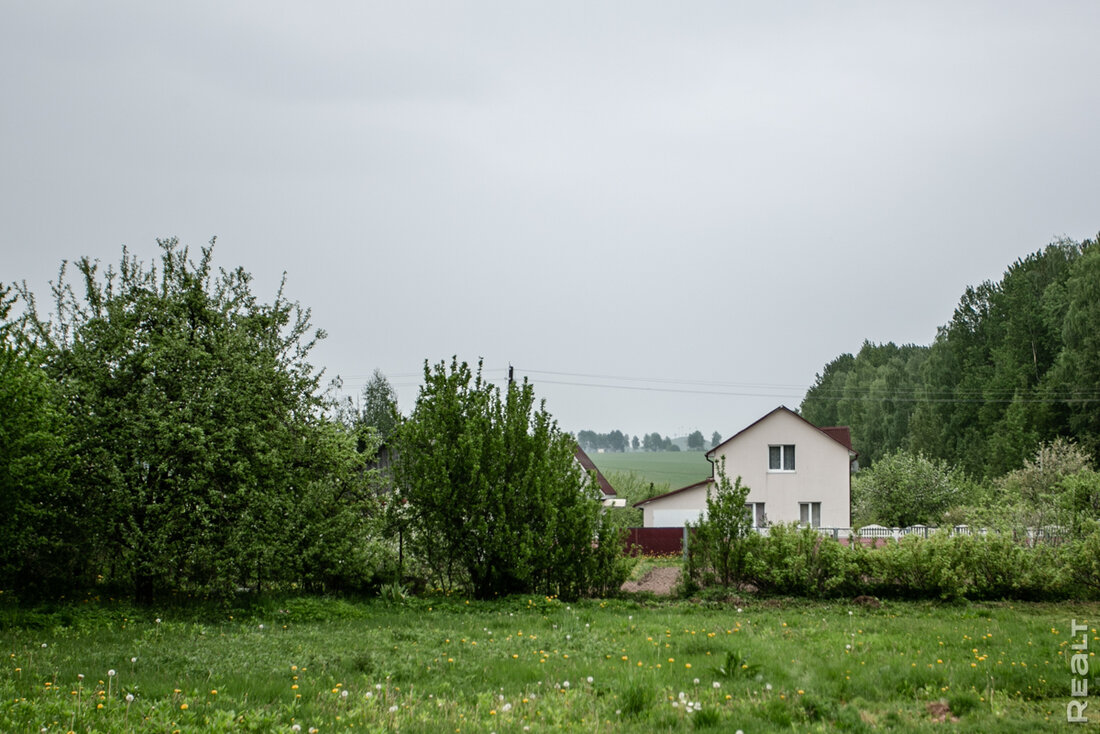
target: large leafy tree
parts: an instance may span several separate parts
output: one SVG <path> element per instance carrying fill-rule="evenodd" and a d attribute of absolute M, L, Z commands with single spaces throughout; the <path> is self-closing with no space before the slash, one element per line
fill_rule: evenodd
<path fill-rule="evenodd" d="M 379 369 L 375 369 L 371 378 L 362 391 L 363 406 L 360 418 L 361 425 L 374 428 L 383 441 L 388 440 L 394 433 L 400 421 L 400 416 L 396 392 L 392 385 L 386 377 Z"/>
<path fill-rule="evenodd" d="M 602 512 L 595 478 L 585 474 L 574 460 L 575 441 L 560 429 L 541 404 L 536 405 L 533 387 L 526 381 L 510 384 L 502 391 L 482 378 L 480 364 L 476 372 L 454 358 L 449 368 L 442 362 L 432 367 L 425 363 L 424 383 L 412 413 L 398 430 L 395 470 L 398 514 L 410 546 L 431 569 L 435 582 L 447 588 L 466 587 L 478 598 L 535 591 L 572 597 L 616 587 L 623 579 L 621 534 L 612 519 Z"/>
<path fill-rule="evenodd" d="M 30 320 L 49 374 L 56 380 L 67 410 L 73 454 L 72 481 L 92 509 L 87 521 L 95 540 L 96 561 L 104 575 L 146 602 L 168 588 L 186 588 L 221 594 L 296 573 L 294 519 L 310 484 L 323 480 L 329 465 L 317 460 L 321 406 L 318 376 L 306 359 L 322 331 L 312 332 L 308 311 L 284 298 L 281 286 L 273 303 L 261 303 L 251 292 L 251 277 L 243 270 L 213 270 L 213 242 L 192 262 L 187 249 L 173 239 L 160 242 L 160 262 L 147 266 L 124 250 L 118 269 L 101 273 L 98 264 L 85 258 L 76 262 L 79 290 L 62 273 L 54 287 L 55 311 L 47 321 L 31 305 Z"/>
<path fill-rule="evenodd" d="M 40 366 L 41 355 L 24 336 L 18 322 L 9 318 L 16 300 L 10 288 L 0 285 L 0 539 L 0 588 L 14 589 L 24 593 L 56 593 L 87 576 L 89 568 L 81 498 L 68 482 L 71 459 L 66 446 L 66 424 L 58 391 Z"/>

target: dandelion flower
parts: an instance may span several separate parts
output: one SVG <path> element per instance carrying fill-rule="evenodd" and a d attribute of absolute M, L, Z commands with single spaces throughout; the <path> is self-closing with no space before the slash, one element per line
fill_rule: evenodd
<path fill-rule="evenodd" d="M 137 659 L 136 655 L 135 657 L 131 657 L 130 662 L 133 663 L 131 664 L 136 663 Z"/>
<path fill-rule="evenodd" d="M 132 703 L 134 699 L 134 695 L 132 693 L 128 693 L 125 698 L 125 699 L 127 703 L 128 704 Z"/>
<path fill-rule="evenodd" d="M 397 705 L 393 705 L 388 708 L 390 713 L 394 713 L 398 710 L 398 706 Z"/>
<path fill-rule="evenodd" d="M 715 680 L 712 684 L 713 689 L 717 689 L 721 688 L 721 683 Z"/>
<path fill-rule="evenodd" d="M 109 677 L 113 677 L 116 675 L 116 671 L 113 669 L 109 669 L 108 671 L 108 675 Z"/>
<path fill-rule="evenodd" d="M 594 680 L 593 676 L 588 676 L 587 679 L 586 679 L 589 684 L 591 684 L 595 681 Z"/>

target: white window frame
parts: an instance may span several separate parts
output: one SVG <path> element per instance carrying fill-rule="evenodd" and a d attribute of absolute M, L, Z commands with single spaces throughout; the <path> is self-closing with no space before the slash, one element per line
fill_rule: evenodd
<path fill-rule="evenodd" d="M 764 502 L 746 502 L 744 506 L 749 510 L 752 527 L 756 528 L 765 527 L 767 522 Z"/>
<path fill-rule="evenodd" d="M 796 453 L 794 444 L 773 444 L 768 446 L 768 471 L 771 473 L 792 473 L 796 471 Z M 772 457 L 774 449 L 778 449 L 778 468 L 772 467 Z"/>
<path fill-rule="evenodd" d="M 821 527 L 821 502 L 799 502 L 799 525 L 803 527 L 808 526 L 816 528 Z"/>

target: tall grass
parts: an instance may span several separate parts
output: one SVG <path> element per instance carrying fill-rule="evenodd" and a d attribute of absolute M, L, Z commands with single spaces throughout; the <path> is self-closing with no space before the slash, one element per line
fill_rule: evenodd
<path fill-rule="evenodd" d="M 735 606 L 681 602 L 589 601 L 573 605 L 541 597 L 509 598 L 485 604 L 443 597 L 362 603 L 314 599 L 277 601 L 223 614 L 188 615 L 182 610 L 152 611 L 92 603 L 33 614 L 8 610 L 0 640 L 0 730 L 5 731 L 359 731 L 462 732 L 568 730 L 626 732 L 701 728 L 719 731 L 770 731 L 779 728 L 869 730 L 936 730 L 935 716 L 944 710 L 968 731 L 1062 731 L 1071 677 L 1066 658 L 1070 619 L 1089 620 L 1092 643 L 1096 648 L 1098 604 L 937 604 L 890 601 L 875 609 L 843 603 L 752 601 Z"/>

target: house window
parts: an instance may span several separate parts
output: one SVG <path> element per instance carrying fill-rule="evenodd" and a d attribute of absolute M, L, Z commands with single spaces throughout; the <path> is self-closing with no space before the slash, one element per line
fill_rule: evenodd
<path fill-rule="evenodd" d="M 821 502 L 807 502 L 805 503 L 800 503 L 800 524 L 804 526 L 821 527 Z"/>
<path fill-rule="evenodd" d="M 765 511 L 765 503 L 761 502 L 755 503 L 746 503 L 746 507 L 749 511 L 753 527 L 765 527 L 767 523 Z"/>
<path fill-rule="evenodd" d="M 771 445 L 769 448 L 769 471 L 795 471 L 795 445 Z"/>

